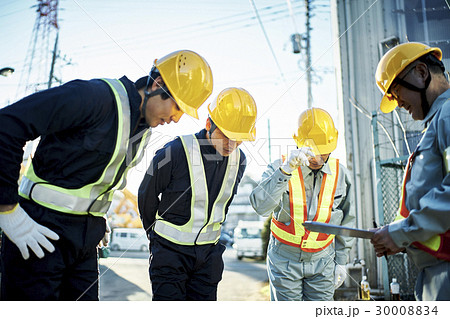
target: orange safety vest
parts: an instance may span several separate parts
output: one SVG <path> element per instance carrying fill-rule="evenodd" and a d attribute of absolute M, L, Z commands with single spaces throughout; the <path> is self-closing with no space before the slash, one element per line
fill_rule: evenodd
<path fill-rule="evenodd" d="M 305 231 L 302 223 L 307 220 L 307 208 L 304 181 L 302 172 L 300 167 L 293 172 L 289 184 L 290 214 L 290 223 L 287 225 L 272 218 L 271 229 L 273 236 L 283 243 L 292 246 L 297 247 L 306 252 L 317 252 L 323 250 L 331 244 L 335 235 Z M 330 158 L 328 161 L 332 174 L 330 175 L 324 173 L 318 203 L 317 211 L 313 221 L 327 223 L 330 221 L 332 208 L 338 179 L 339 169 L 339 159 Z"/>
<path fill-rule="evenodd" d="M 439 259 L 450 261 L 450 230 L 445 233 L 433 236 L 426 241 L 420 242 L 416 241 L 411 244 L 416 247 L 430 254 Z M 405 195 L 406 183 L 410 180 L 411 172 L 411 168 L 415 157 L 415 153 L 412 153 L 408 160 L 402 187 L 401 199 L 400 200 L 400 205 L 397 217 L 396 216 L 395 221 L 407 218 L 410 213 L 406 206 L 405 201 Z"/>

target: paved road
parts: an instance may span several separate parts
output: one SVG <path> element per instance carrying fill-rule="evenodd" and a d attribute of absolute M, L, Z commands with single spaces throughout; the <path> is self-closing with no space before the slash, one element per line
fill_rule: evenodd
<path fill-rule="evenodd" d="M 143 300 L 151 300 L 151 288 L 148 273 L 148 253 L 138 252 L 111 252 L 110 257 L 100 259 L 100 300 L 106 301 Z M 225 269 L 222 280 L 219 285 L 218 292 L 218 300 L 224 301 L 247 300 L 257 301 L 262 300 L 268 300 L 267 294 L 264 292 L 264 288 L 267 284 L 267 274 L 264 262 L 245 258 L 241 260 L 237 260 L 235 250 L 229 247 L 224 254 Z"/>

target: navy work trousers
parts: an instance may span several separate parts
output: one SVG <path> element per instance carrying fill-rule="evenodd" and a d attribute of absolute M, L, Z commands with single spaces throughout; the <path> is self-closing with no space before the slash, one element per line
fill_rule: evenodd
<path fill-rule="evenodd" d="M 97 246 L 105 233 L 105 218 L 88 215 L 81 216 L 53 211 L 25 200 L 21 200 L 21 206 L 35 221 L 57 233 L 61 239 L 52 242 L 56 250 L 51 254 L 43 248 L 45 255 L 42 259 L 37 258 L 30 249 L 30 259 L 24 260 L 17 246 L 13 243 L 3 234 L 1 255 L 2 261 L 1 300 L 98 300 L 98 271 Z"/>
<path fill-rule="evenodd" d="M 149 272 L 152 286 L 153 300 L 174 300 L 178 301 L 185 300 L 193 300 L 197 301 L 204 300 L 212 301 L 217 300 L 217 290 L 218 284 L 222 278 L 224 266 L 222 255 L 225 250 L 225 246 L 221 244 L 212 244 L 192 246 L 175 244 L 151 232 L 150 243 L 151 251 Z"/>

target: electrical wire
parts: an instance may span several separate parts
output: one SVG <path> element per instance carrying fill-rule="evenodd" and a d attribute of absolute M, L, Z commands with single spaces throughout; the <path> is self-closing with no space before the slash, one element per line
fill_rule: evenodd
<path fill-rule="evenodd" d="M 380 0 L 375 0 L 354 22 L 341 34 L 339 36 L 319 57 L 319 58 L 314 61 L 309 67 L 311 68 L 318 61 L 339 41 L 370 9 Z M 304 72 L 297 80 L 293 82 L 291 86 L 288 87 L 286 91 L 282 93 L 280 97 L 258 118 L 262 118 L 266 113 L 268 113 L 271 108 L 282 98 L 300 79 L 302 79 L 306 72 Z"/>
<path fill-rule="evenodd" d="M 397 109 L 394 109 L 394 112 L 400 126 L 403 133 L 404 140 L 406 145 L 409 156 L 411 153 L 411 152 L 408 140 L 406 135 L 406 131 L 403 125 L 401 120 L 400 119 Z"/>
<path fill-rule="evenodd" d="M 265 38 L 273 57 L 278 68 L 282 79 L 285 83 L 286 81 L 285 77 L 275 53 L 269 38 L 266 32 L 263 24 L 258 12 L 258 10 L 254 2 L 254 0 L 249 0 L 253 8 L 254 12 L 256 16 Z"/>
<path fill-rule="evenodd" d="M 447 6 L 449 9 L 450 11 L 450 4 L 448 0 L 444 0 L 447 5 Z"/>
<path fill-rule="evenodd" d="M 354 108 L 358 110 L 358 111 L 369 119 L 372 120 L 372 115 L 363 107 L 359 105 L 359 104 L 353 96 L 352 98 L 356 101 L 352 101 L 352 99 L 349 99 L 349 101 Z M 380 126 L 386 135 L 388 139 L 391 144 L 394 151 L 397 157 L 399 157 L 400 156 L 397 148 L 392 138 L 385 127 L 381 122 L 377 120 L 377 124 L 380 125 Z"/>
<path fill-rule="evenodd" d="M 252 16 L 247 12 L 238 15 L 245 16 L 237 20 L 229 20 L 236 17 L 236 15 L 223 17 L 193 24 L 178 27 L 168 30 L 160 32 L 156 35 L 138 35 L 135 37 L 129 37 L 115 40 L 123 45 L 129 44 L 136 44 L 143 47 L 147 43 L 160 39 L 164 39 L 165 41 L 158 41 L 159 44 L 169 43 L 181 38 L 183 39 L 196 38 L 210 34 L 212 35 L 232 31 L 238 29 L 242 29 L 254 26 L 256 22 L 256 18 Z M 289 16 L 286 12 L 286 9 L 274 11 L 275 5 L 262 8 L 267 12 L 259 15 L 266 17 L 265 23 L 284 19 Z M 82 48 L 79 50 L 73 51 L 73 54 L 83 53 L 84 54 L 110 47 L 112 44 L 109 42 L 98 43 L 88 48 Z M 300 9 L 299 5 L 293 9 Z M 325 11 L 324 13 L 329 13 L 329 11 Z"/>

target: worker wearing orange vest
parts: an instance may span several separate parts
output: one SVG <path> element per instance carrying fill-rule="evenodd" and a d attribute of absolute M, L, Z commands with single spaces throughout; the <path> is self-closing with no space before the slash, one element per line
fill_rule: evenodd
<path fill-rule="evenodd" d="M 381 110 L 385 113 L 391 112 L 398 106 L 407 110 L 414 120 L 422 120 L 426 130 L 415 150 L 410 156 L 407 165 L 402 190 L 401 203 L 396 221 L 378 230 L 373 237 L 372 241 L 378 257 L 397 253 L 405 249 L 420 270 L 415 289 L 416 300 L 450 300 L 450 164 L 450 86 L 444 74 L 445 70 L 442 60 L 442 50 L 420 43 L 412 42 L 398 45 L 387 52 L 379 62 L 376 72 L 376 82 L 384 95 L 380 105 Z"/>
<path fill-rule="evenodd" d="M 267 256 L 267 265 L 270 284 L 271 300 L 333 300 L 334 290 L 342 284 L 346 277 L 345 266 L 354 238 L 344 237 L 306 231 L 301 223 L 308 220 L 351 227 L 355 227 L 355 217 L 351 184 L 347 169 L 336 159 L 329 156 L 336 147 L 338 134 L 331 117 L 325 110 L 318 108 L 311 108 L 302 113 L 299 118 L 298 135 L 293 135 L 298 148 L 290 152 L 288 157 L 277 160 L 270 164 L 262 176 L 262 180 L 250 195 L 251 204 L 258 214 L 266 216 L 273 212 L 271 224 L 271 234 Z"/>

